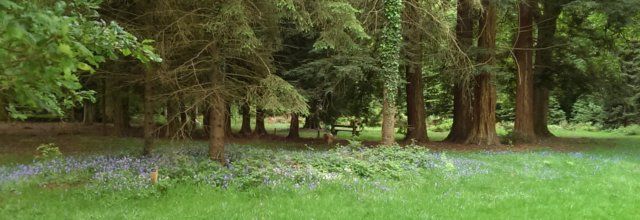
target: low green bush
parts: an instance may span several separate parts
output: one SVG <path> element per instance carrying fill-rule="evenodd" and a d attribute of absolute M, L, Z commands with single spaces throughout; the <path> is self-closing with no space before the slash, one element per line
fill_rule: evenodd
<path fill-rule="evenodd" d="M 632 126 L 621 127 L 613 130 L 613 132 L 619 133 L 622 134 L 629 136 L 640 135 L 640 125 L 630 125 Z"/>

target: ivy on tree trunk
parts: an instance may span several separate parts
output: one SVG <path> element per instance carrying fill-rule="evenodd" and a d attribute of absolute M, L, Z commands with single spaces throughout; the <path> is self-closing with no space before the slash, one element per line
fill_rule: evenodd
<path fill-rule="evenodd" d="M 383 102 L 382 145 L 393 145 L 395 142 L 395 115 L 397 110 L 396 101 L 398 91 L 398 87 L 400 83 L 399 67 L 400 63 L 400 51 L 402 43 L 402 30 L 401 26 L 402 20 L 403 3 L 402 0 L 384 0 L 384 14 L 386 21 L 382 30 L 382 34 L 379 47 L 380 60 L 382 68 L 383 90 Z"/>

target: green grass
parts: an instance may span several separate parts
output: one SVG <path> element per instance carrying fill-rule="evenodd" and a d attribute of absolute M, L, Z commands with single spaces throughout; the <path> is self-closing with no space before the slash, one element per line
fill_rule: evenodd
<path fill-rule="evenodd" d="M 582 132 L 555 130 L 554 132 L 580 151 L 576 152 L 556 151 L 544 148 L 522 152 L 464 152 L 458 151 L 446 152 L 450 159 L 466 161 L 477 161 L 481 168 L 467 175 L 463 172 L 465 163 L 457 165 L 461 175 L 451 175 L 445 170 L 422 171 L 396 179 L 368 178 L 339 182 L 320 182 L 317 188 L 283 186 L 221 189 L 203 185 L 179 183 L 171 187 L 164 194 L 139 198 L 131 197 L 127 191 L 96 195 L 89 189 L 82 187 L 43 188 L 36 186 L 17 187 L 13 190 L 0 191 L 0 219 L 192 219 L 413 219 L 633 219 L 637 219 L 640 213 L 640 137 L 600 132 Z M 175 147 L 180 142 L 161 142 L 161 148 Z M 114 140 L 104 146 L 121 144 L 136 140 Z M 118 147 L 109 150 L 123 150 Z"/>

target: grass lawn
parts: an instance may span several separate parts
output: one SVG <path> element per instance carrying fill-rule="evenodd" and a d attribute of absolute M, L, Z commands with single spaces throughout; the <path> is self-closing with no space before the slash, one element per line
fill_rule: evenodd
<path fill-rule="evenodd" d="M 143 174 L 117 173 L 109 178 L 97 177 L 99 162 L 82 171 L 45 172 L 16 181 L 0 181 L 0 219 L 283 219 L 517 219 L 639 219 L 640 210 L 640 136 L 626 136 L 610 133 L 554 130 L 562 139 L 556 140 L 547 148 L 543 142 L 539 147 L 515 151 L 430 151 L 418 148 L 362 149 L 353 147 L 335 150 L 322 150 L 312 147 L 278 147 L 276 143 L 267 143 L 257 140 L 229 146 L 234 167 L 224 168 L 206 163 L 206 157 L 196 152 L 185 159 L 178 156 L 179 168 L 159 167 L 173 179 L 161 179 L 161 184 L 151 187 L 145 181 Z M 139 151 L 140 140 L 98 137 L 71 137 L 49 139 L 59 144 L 64 154 L 77 158 L 110 155 L 116 159 Z M 73 164 L 57 165 L 52 162 L 38 162 L 26 163 L 21 157 L 31 159 L 26 153 L 0 146 L 3 161 L 9 159 L 0 169 L 0 178 L 8 178 L 23 163 L 33 166 L 40 164 L 58 169 Z M 166 152 L 182 148 L 203 150 L 207 144 L 202 141 L 160 141 L 159 152 Z M 431 133 L 432 139 L 443 139 L 444 133 Z M 374 138 L 375 130 L 366 132 L 362 136 Z M 206 177 L 209 173 L 219 173 L 221 177 Z M 557 148 L 558 142 L 572 148 Z M 78 147 L 65 149 L 64 143 Z M 120 164 L 120 158 L 113 163 Z M 30 140 L 34 143 L 42 140 Z M 119 184 L 111 180 L 124 182 Z"/>

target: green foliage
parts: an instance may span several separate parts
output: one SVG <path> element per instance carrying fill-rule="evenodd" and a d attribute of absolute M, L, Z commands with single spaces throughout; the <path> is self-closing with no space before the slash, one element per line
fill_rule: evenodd
<path fill-rule="evenodd" d="M 556 98 L 552 96 L 549 101 L 549 109 L 548 122 L 549 124 L 558 125 L 564 122 L 566 122 L 566 115 L 564 111 L 562 110 L 560 105 Z"/>
<path fill-rule="evenodd" d="M 574 116 L 571 122 L 581 124 L 579 123 L 594 125 L 602 125 L 604 118 L 604 113 L 602 107 L 587 98 L 584 98 L 577 101 L 573 107 L 574 111 L 572 115 Z"/>
<path fill-rule="evenodd" d="M 42 109 L 59 115 L 63 115 L 63 109 L 85 99 L 92 99 L 94 92 L 83 90 L 79 80 L 79 73 L 93 73 L 99 64 L 109 59 L 114 59 L 121 55 L 133 57 L 143 62 L 160 61 L 159 57 L 155 55 L 149 41 L 140 41 L 115 23 L 109 23 L 99 20 L 97 11 L 100 1 L 77 0 L 73 1 L 60 1 L 50 5 L 31 1 L 16 1 L 2 0 L 0 6 L 0 65 L 0 96 L 4 98 L 13 117 L 24 118 L 22 111 L 32 109 Z"/>
<path fill-rule="evenodd" d="M 613 128 L 630 124 L 638 121 L 636 98 L 638 93 L 637 86 L 637 50 L 635 45 L 637 41 L 637 25 L 639 2 L 623 0 L 606 1 L 576 0 L 565 6 L 559 20 L 557 37 L 559 45 L 567 45 L 555 49 L 554 57 L 558 62 L 555 68 L 557 75 L 554 83 L 558 85 L 556 92 L 561 107 L 567 114 L 567 118 L 574 118 L 574 113 L 582 112 L 575 122 L 584 123 L 597 123 L 604 127 Z M 589 100 L 590 104 L 583 103 L 577 104 L 583 95 L 590 95 Z M 601 116 L 593 111 L 603 111 Z M 582 108 L 577 111 L 574 107 Z"/>
<path fill-rule="evenodd" d="M 630 125 L 632 126 L 621 127 L 614 130 L 614 132 L 615 132 L 630 136 L 639 135 L 640 135 L 640 125 Z"/>
<path fill-rule="evenodd" d="M 304 115 L 308 114 L 308 106 L 306 100 L 291 84 L 279 77 L 274 75 L 269 75 L 260 81 L 260 83 L 254 88 L 248 89 L 247 98 L 248 103 L 252 104 L 269 111 L 276 113 L 284 113 L 291 112 Z"/>
<path fill-rule="evenodd" d="M 61 158 L 62 154 L 57 146 L 53 143 L 49 143 L 47 144 L 43 144 L 39 146 L 36 148 L 37 154 L 36 159 L 45 160 L 49 160 L 57 158 Z"/>
<path fill-rule="evenodd" d="M 396 92 L 401 82 L 399 71 L 400 63 L 400 51 L 403 40 L 402 33 L 402 14 L 404 5 L 402 0 L 384 0 L 384 15 L 386 19 L 381 33 L 378 51 L 378 55 L 381 63 L 381 70 L 383 85 L 387 92 L 385 95 L 391 105 L 395 105 L 396 101 Z"/>
<path fill-rule="evenodd" d="M 438 120 L 436 124 L 435 122 L 430 124 L 429 125 L 429 129 L 430 131 L 439 132 L 446 132 L 450 131 L 451 128 L 453 123 L 453 119 L 448 118 L 443 120 Z"/>
<path fill-rule="evenodd" d="M 320 108 L 316 106 L 316 114 L 326 123 L 333 123 L 341 116 L 351 116 L 368 117 L 377 113 L 376 109 L 371 108 L 372 102 L 376 98 L 375 94 L 379 94 L 380 89 L 376 82 L 377 75 L 380 71 L 376 64 L 375 60 L 366 54 L 360 53 L 355 53 L 348 55 L 336 55 L 326 58 L 316 59 L 301 65 L 286 72 L 285 77 L 291 79 L 295 85 L 303 91 L 308 100 L 313 100 Z"/>

